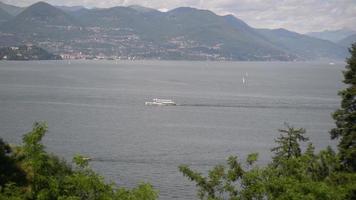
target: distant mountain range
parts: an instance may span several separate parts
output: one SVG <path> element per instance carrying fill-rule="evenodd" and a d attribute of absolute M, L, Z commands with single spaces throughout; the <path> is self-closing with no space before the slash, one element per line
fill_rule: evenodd
<path fill-rule="evenodd" d="M 355 34 L 348 36 L 339 41 L 338 40 L 338 44 L 339 44 L 346 47 L 350 47 L 351 45 L 352 44 L 356 42 L 356 32 Z"/>
<path fill-rule="evenodd" d="M 283 29 L 255 29 L 232 15 L 220 16 L 210 11 L 186 7 L 178 8 L 165 12 L 139 6 L 119 7 L 100 9 L 87 9 L 83 7 L 56 7 L 43 2 L 39 2 L 26 8 L 22 8 L 0 3 L 0 47 L 18 45 L 31 43 L 56 54 L 60 54 L 66 58 L 72 58 L 149 59 L 206 60 L 251 60 L 262 61 L 273 60 L 292 61 L 297 60 L 344 59 L 347 54 L 347 49 L 345 45 L 301 34 Z"/>
<path fill-rule="evenodd" d="M 328 30 L 320 32 L 311 32 L 307 33 L 307 35 L 318 38 L 331 41 L 337 43 L 343 39 L 351 35 L 356 34 L 356 31 L 354 31 L 349 29 L 343 28 L 345 29 L 333 30 Z"/>
<path fill-rule="evenodd" d="M 9 14 L 13 16 L 15 16 L 22 12 L 25 8 L 15 6 L 6 4 L 1 2 L 0 3 L 0 8 L 4 10 Z"/>
<path fill-rule="evenodd" d="M 9 18 L 10 20 L 12 16 L 3 9 L 0 7 L 0 24 L 5 22 L 9 20 Z"/>

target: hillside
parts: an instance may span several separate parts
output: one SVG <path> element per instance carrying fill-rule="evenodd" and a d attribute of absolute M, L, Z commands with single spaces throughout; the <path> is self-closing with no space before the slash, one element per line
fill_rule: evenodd
<path fill-rule="evenodd" d="M 345 47 L 350 47 L 351 45 L 352 44 L 356 42 L 356 34 L 352 34 L 354 35 L 351 35 L 339 41 L 338 44 L 339 44 Z"/>
<path fill-rule="evenodd" d="M 1 8 L 0 9 L 0 24 L 1 24 L 11 19 L 13 17 L 11 15 Z"/>
<path fill-rule="evenodd" d="M 308 60 L 330 58 L 335 59 L 339 59 L 345 56 L 347 52 L 346 49 L 332 42 L 320 39 L 313 38 L 308 36 L 289 31 L 285 29 L 259 29 L 260 34 L 264 36 L 269 40 L 275 44 L 299 56 L 300 59 L 304 59 Z"/>
<path fill-rule="evenodd" d="M 352 30 L 343 28 L 345 29 L 333 30 L 328 30 L 320 32 L 311 32 L 306 34 L 306 35 L 317 38 L 325 40 L 328 40 L 336 43 L 345 38 L 351 35 L 356 34 L 356 32 Z"/>
<path fill-rule="evenodd" d="M 69 29 L 78 25 L 78 22 L 74 18 L 63 11 L 55 7 L 43 2 L 39 2 L 34 4 L 27 8 L 22 12 L 15 17 L 3 24 L 2 30 L 6 32 L 15 33 L 27 36 L 31 35 L 35 37 L 41 37 L 44 39 L 51 38 L 55 39 L 60 38 L 64 39 L 67 38 L 67 34 L 71 34 L 76 29 L 70 30 Z"/>
<path fill-rule="evenodd" d="M 297 60 L 312 60 L 328 58 L 335 59 L 344 59 L 346 52 L 346 48 L 334 43 L 281 29 L 274 30 L 260 29 L 253 28 L 241 20 L 231 15 L 220 16 L 210 11 L 186 7 L 181 7 L 165 12 L 138 6 L 87 9 L 82 7 L 56 7 L 43 2 L 39 2 L 30 6 L 15 17 L 8 19 L 0 28 L 0 45 L 9 45 L 21 43 L 31 43 L 49 50 L 58 54 L 70 54 L 70 57 L 81 58 L 119 58 L 187 60 L 276 60 L 290 61 Z"/>
<path fill-rule="evenodd" d="M 7 4 L 6 4 L 0 1 L 0 8 L 4 10 L 9 14 L 13 16 L 15 16 L 22 12 L 25 8 L 15 6 Z"/>
<path fill-rule="evenodd" d="M 60 56 L 52 54 L 48 52 L 41 48 L 34 46 L 30 46 L 26 45 L 24 46 L 13 47 L 1 48 L 0 51 L 0 60 L 60 60 L 61 58 Z"/>

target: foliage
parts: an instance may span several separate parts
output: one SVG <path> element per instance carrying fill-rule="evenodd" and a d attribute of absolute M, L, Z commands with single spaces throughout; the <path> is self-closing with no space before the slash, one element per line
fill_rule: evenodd
<path fill-rule="evenodd" d="M 60 56 L 52 54 L 45 50 L 41 48 L 36 46 L 31 46 L 23 45 L 21 46 L 0 48 L 0 60 L 4 59 L 5 60 L 60 60 L 61 58 Z"/>
<path fill-rule="evenodd" d="M 273 158 L 278 164 L 278 160 L 285 158 L 299 157 L 301 154 L 301 150 L 299 146 L 299 142 L 309 141 L 307 137 L 304 137 L 305 131 L 305 129 L 301 128 L 300 129 L 296 129 L 285 123 L 285 125 L 287 129 L 280 129 L 279 132 L 283 133 L 274 141 L 279 145 L 276 147 L 271 149 L 272 152 L 275 152 L 275 157 Z"/>
<path fill-rule="evenodd" d="M 355 172 L 356 170 L 356 106 L 356 43 L 354 43 L 350 49 L 351 57 L 347 61 L 346 71 L 344 71 L 344 82 L 349 87 L 339 92 L 339 94 L 342 98 L 341 107 L 332 115 L 336 122 L 336 127 L 330 131 L 332 139 L 340 138 L 339 146 L 340 156 L 341 160 L 345 169 Z"/>
<path fill-rule="evenodd" d="M 7 144 L 0 138 L 0 164 L 1 162 L 0 169 L 0 188 L 5 186 L 6 183 L 12 182 L 16 182 L 20 185 L 24 185 L 26 182 L 25 173 L 19 167 L 16 163 L 15 160 L 8 156 L 12 151 L 11 152 L 11 147 Z"/>
<path fill-rule="evenodd" d="M 234 157 L 228 157 L 227 166 L 219 165 L 210 170 L 206 177 L 184 165 L 180 166 L 179 170 L 192 181 L 195 182 L 198 189 L 198 195 L 200 199 L 215 200 L 225 199 L 238 200 L 247 200 L 254 199 L 258 200 L 273 199 L 281 200 L 288 199 L 297 200 L 301 199 L 320 200 L 356 199 L 356 127 L 356 43 L 350 48 L 351 57 L 347 61 L 346 71 L 344 71 L 344 82 L 350 86 L 339 93 L 342 97 L 341 108 L 333 114 L 337 127 L 331 130 L 332 139 L 339 138 L 340 140 L 338 147 L 339 153 L 334 152 L 330 146 L 316 154 L 314 148 L 311 142 L 303 153 L 300 147 L 300 142 L 305 142 L 309 139 L 304 136 L 305 129 L 297 129 L 286 124 L 286 128 L 278 131 L 282 133 L 275 141 L 277 146 L 271 149 L 274 154 L 272 162 L 263 167 L 259 167 L 253 164 L 257 159 L 257 154 L 252 154 L 247 157 L 245 166 Z"/>
<path fill-rule="evenodd" d="M 259 154 L 252 154 L 248 155 L 244 165 L 237 158 L 232 156 L 228 158 L 227 165 L 219 165 L 210 170 L 206 177 L 184 165 L 180 166 L 179 170 L 192 181 L 195 182 L 198 189 L 198 195 L 200 199 L 214 200 L 231 199 L 229 200 L 260 199 L 309 199 L 322 200 L 353 199 L 355 196 L 356 174 L 344 172 L 340 171 L 340 161 L 338 155 L 329 147 L 315 155 L 313 145 L 309 144 L 308 148 L 303 153 L 300 148 L 299 142 L 308 140 L 304 136 L 305 130 L 287 126 L 287 128 L 279 131 L 283 133 L 276 141 L 278 146 L 272 149 L 275 155 L 273 161 L 265 167 L 258 167 L 255 163 Z"/>
<path fill-rule="evenodd" d="M 139 200 L 143 199 L 152 200 L 157 199 L 157 193 L 150 184 L 142 183 L 136 188 L 131 189 L 119 188 L 113 183 L 109 184 L 105 182 L 103 177 L 94 172 L 89 166 L 89 158 L 77 155 L 73 159 L 74 169 L 63 160 L 54 155 L 50 154 L 45 151 L 45 147 L 41 142 L 47 131 L 47 125 L 44 123 L 35 123 L 31 132 L 27 133 L 23 138 L 23 145 L 15 148 L 11 148 L 4 142 L 0 139 L 0 170 L 0 199 L 5 199 L 16 200 L 20 199 L 37 200 L 47 200 L 51 199 L 66 200 Z"/>

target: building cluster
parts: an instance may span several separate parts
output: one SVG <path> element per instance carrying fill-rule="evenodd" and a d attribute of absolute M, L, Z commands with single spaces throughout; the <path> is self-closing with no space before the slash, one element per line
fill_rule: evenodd
<path fill-rule="evenodd" d="M 73 35 L 69 38 L 53 37 L 35 37 L 31 38 L 31 43 L 42 48 L 47 50 L 53 54 L 60 55 L 62 59 L 68 60 L 79 59 L 100 59 L 123 60 L 152 59 L 179 59 L 202 60 L 228 60 L 232 59 L 228 56 L 221 55 L 220 51 L 223 43 L 214 44 L 210 46 L 201 44 L 199 42 L 186 38 L 183 36 L 170 38 L 165 41 L 156 42 L 146 38 L 142 38 L 133 30 L 129 28 L 88 27 L 83 28 L 75 27 L 54 26 L 50 28 L 62 35 L 68 35 L 59 33 L 68 31 Z"/>

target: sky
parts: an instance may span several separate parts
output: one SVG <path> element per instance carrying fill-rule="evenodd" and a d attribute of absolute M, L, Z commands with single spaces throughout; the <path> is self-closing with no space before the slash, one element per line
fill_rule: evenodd
<path fill-rule="evenodd" d="M 163 11 L 185 6 L 210 10 L 220 15 L 232 14 L 247 23 L 251 26 L 257 28 L 283 28 L 301 33 L 316 31 L 333 30 L 345 28 L 351 29 L 356 31 L 356 0 L 41 0 L 54 5 L 76 6 L 81 5 L 89 8 L 96 7 L 109 7 L 120 6 L 139 5 L 154 8 Z M 0 0 L 5 3 L 20 6 L 29 6 L 39 0 Z"/>

